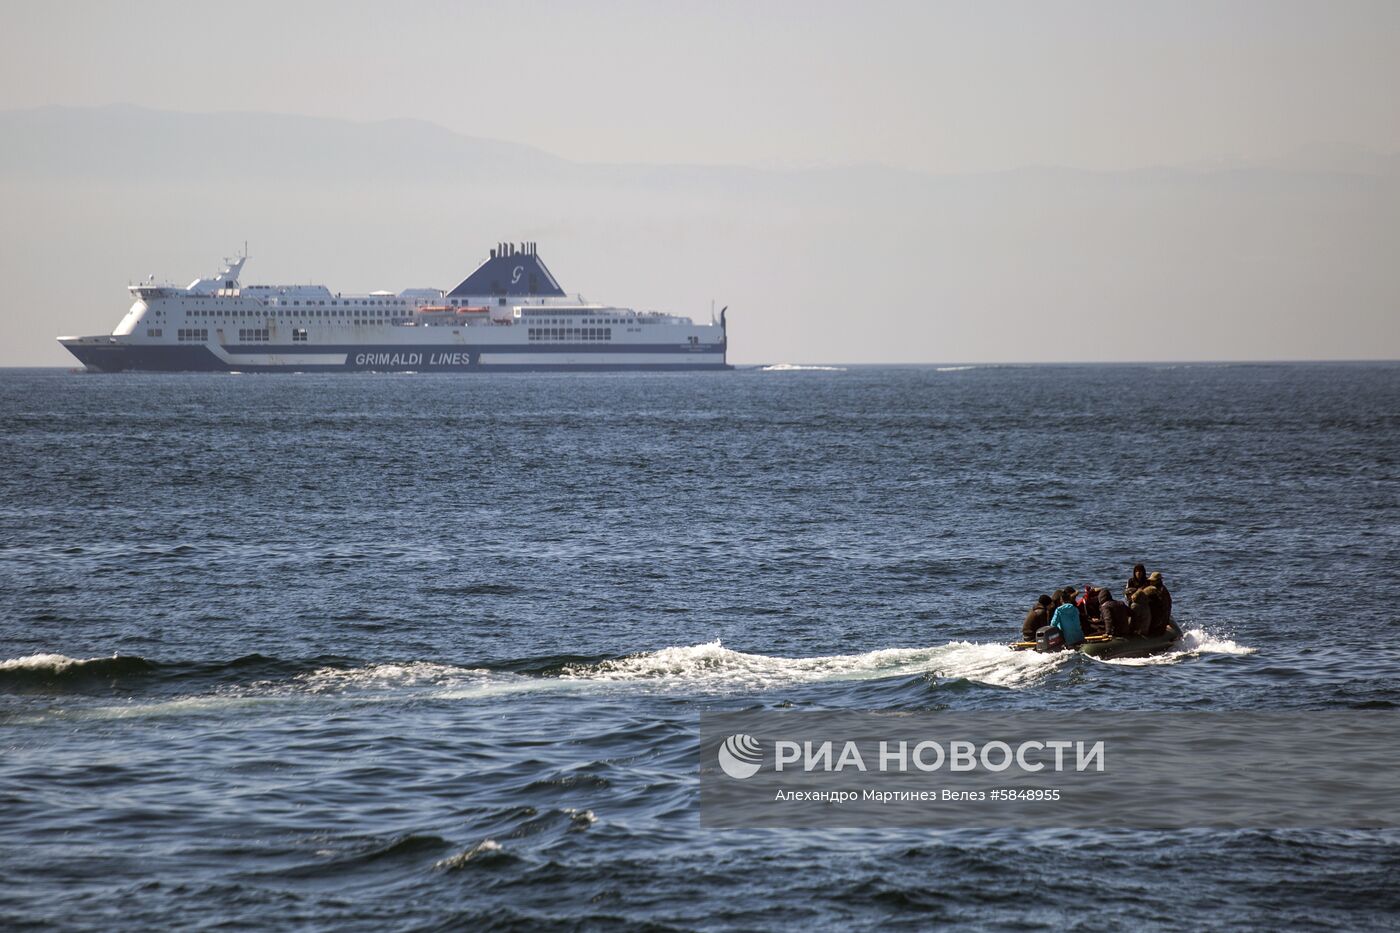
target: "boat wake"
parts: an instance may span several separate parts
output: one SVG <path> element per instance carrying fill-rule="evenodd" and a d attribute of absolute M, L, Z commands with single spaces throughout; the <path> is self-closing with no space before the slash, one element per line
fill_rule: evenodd
<path fill-rule="evenodd" d="M 0 692 L 123 698 L 119 707 L 71 707 L 65 714 L 121 717 L 144 714 L 199 712 L 223 705 L 235 706 L 321 697 L 370 702 L 404 699 L 466 700 L 529 693 L 747 694 L 809 684 L 921 677 L 933 682 L 961 681 L 1003 688 L 1025 688 L 1040 681 L 1066 662 L 1070 656 L 1015 652 L 1002 645 L 958 641 L 930 647 L 888 648 L 863 653 L 804 657 L 783 657 L 736 651 L 716 641 L 615 657 L 594 658 L 562 656 L 465 666 L 428 661 L 366 663 L 335 657 L 289 661 L 254 655 L 227 662 L 159 663 L 135 656 L 79 659 L 58 655 L 37 655 L 0 662 Z"/>
<path fill-rule="evenodd" d="M 801 372 L 805 371 L 822 372 L 846 372 L 846 367 L 815 365 L 806 365 L 786 363 L 777 363 L 760 367 L 762 372 Z"/>
<path fill-rule="evenodd" d="M 291 661 L 252 655 L 226 662 L 158 663 L 134 655 L 78 659 L 53 653 L 0 661 L 0 693 L 106 697 L 108 704 L 47 710 L 41 718 L 53 715 L 107 718 L 168 714 L 198 714 L 222 708 L 329 699 L 357 702 L 391 702 L 399 700 L 469 700 L 537 693 L 700 695 L 747 695 L 809 685 L 921 678 L 934 685 L 961 682 L 1005 689 L 1032 688 L 1080 655 L 1071 651 L 1052 654 L 1012 650 L 1003 644 L 956 641 L 928 647 L 897 647 L 852 654 L 788 657 L 742 652 L 715 641 L 614 657 L 558 656 L 469 665 L 422 661 L 367 663 L 331 656 Z M 1201 628 L 1191 628 L 1171 652 L 1151 657 L 1097 661 L 1103 664 L 1130 666 L 1164 665 L 1207 654 L 1249 655 L 1256 650 Z M 120 705 L 108 705 L 114 695 L 122 698 Z"/>
<path fill-rule="evenodd" d="M 584 692 L 623 690 L 656 693 L 749 693 L 822 682 L 858 681 L 923 675 L 934 680 L 961 680 L 1013 689 L 1032 685 L 1065 662 L 1066 657 L 1012 651 L 1002 645 L 959 642 L 920 648 L 888 648 L 857 654 L 789 658 L 736 651 L 716 641 L 688 646 L 677 646 L 616 658 L 570 663 L 532 673 L 486 668 L 471 668 L 425 662 L 374 665 L 361 668 L 326 668 L 296 678 L 305 689 L 318 693 L 370 692 L 403 690 L 424 692 L 438 699 L 471 699 L 486 696 L 543 691 Z"/>
<path fill-rule="evenodd" d="M 863 680 L 923 674 L 942 679 L 962 679 L 995 686 L 1020 687 L 1037 681 L 1064 660 L 1051 656 L 1014 652 L 1002 645 L 959 642 L 920 648 L 888 648 L 857 654 L 791 658 L 739 652 L 716 641 L 692 646 L 672 647 L 594 664 L 565 668 L 560 679 L 615 683 L 626 682 L 679 684 L 687 687 L 760 690 L 810 682 Z"/>
<path fill-rule="evenodd" d="M 1202 628 L 1198 627 L 1184 630 L 1181 638 L 1168 652 L 1141 658 L 1096 659 L 1101 663 L 1125 666 L 1149 666 L 1174 664 L 1187 659 L 1210 654 L 1237 655 L 1248 655 L 1256 653 L 1256 648 L 1241 645 L 1226 636 L 1213 634 Z"/>

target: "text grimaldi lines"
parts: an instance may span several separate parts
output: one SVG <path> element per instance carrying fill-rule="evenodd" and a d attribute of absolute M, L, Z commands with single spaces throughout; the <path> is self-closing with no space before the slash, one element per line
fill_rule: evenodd
<path fill-rule="evenodd" d="M 355 354 L 355 366 L 384 366 L 389 367 L 426 365 L 431 366 L 471 366 L 471 354 L 462 351 L 422 352 L 406 352 L 364 352 Z"/>

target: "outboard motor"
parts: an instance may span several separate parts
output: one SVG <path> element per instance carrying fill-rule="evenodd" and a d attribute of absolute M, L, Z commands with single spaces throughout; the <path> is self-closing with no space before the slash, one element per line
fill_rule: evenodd
<path fill-rule="evenodd" d="M 1059 628 L 1052 626 L 1043 626 L 1036 630 L 1036 651 L 1046 653 L 1057 652 L 1065 648 L 1063 633 Z"/>

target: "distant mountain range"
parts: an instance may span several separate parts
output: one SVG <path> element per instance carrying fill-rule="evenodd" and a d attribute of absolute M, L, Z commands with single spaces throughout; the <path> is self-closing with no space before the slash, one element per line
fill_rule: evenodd
<path fill-rule="evenodd" d="M 618 165 L 573 162 L 525 145 L 457 134 L 433 123 L 416 120 L 365 122 L 265 113 L 187 113 L 123 105 L 86 108 L 58 107 L 0 111 L 0 171 L 11 176 L 48 176 L 135 180 L 220 177 L 397 180 L 452 182 L 513 179 L 578 183 L 593 180 L 670 181 L 705 177 L 728 186 L 741 179 L 768 186 L 781 178 L 793 183 L 890 179 L 902 184 L 945 178 L 1027 176 L 1056 179 L 1122 177 L 1134 180 L 1162 179 L 1167 176 L 1222 180 L 1245 174 L 1400 176 L 1400 154 L 1377 153 L 1335 145 L 1320 145 L 1271 159 L 1253 162 L 1225 159 L 1212 163 L 1142 168 L 1111 172 L 1032 166 L 1010 171 L 942 176 L 874 165 L 795 169 L 767 169 L 738 166 Z"/>

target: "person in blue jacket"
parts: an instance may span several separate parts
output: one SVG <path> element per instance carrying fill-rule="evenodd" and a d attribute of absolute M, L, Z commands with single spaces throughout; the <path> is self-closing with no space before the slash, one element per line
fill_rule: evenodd
<path fill-rule="evenodd" d="M 1067 588 L 1056 595 L 1058 604 L 1051 618 L 1050 625 L 1061 630 L 1066 646 L 1075 646 L 1085 641 L 1081 624 L 1079 608 L 1075 603 L 1075 592 L 1073 588 Z"/>

